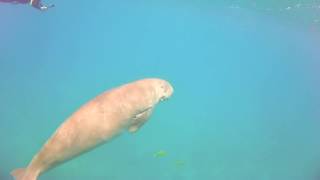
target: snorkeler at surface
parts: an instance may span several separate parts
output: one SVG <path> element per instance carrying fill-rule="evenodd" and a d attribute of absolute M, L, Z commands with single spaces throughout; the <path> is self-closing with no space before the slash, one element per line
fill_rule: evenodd
<path fill-rule="evenodd" d="M 54 5 L 53 4 L 49 5 L 43 5 L 41 2 L 41 0 L 30 0 L 30 5 L 31 5 L 36 8 L 40 10 L 44 11 L 50 8 L 54 7 Z"/>
<path fill-rule="evenodd" d="M 29 4 L 35 8 L 40 10 L 43 11 L 48 10 L 50 8 L 54 7 L 54 5 L 43 5 L 41 2 L 41 0 L 0 0 L 0 2 L 5 2 L 17 4 Z"/>

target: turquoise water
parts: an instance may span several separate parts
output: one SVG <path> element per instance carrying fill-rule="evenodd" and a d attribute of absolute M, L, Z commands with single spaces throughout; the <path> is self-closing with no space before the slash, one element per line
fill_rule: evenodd
<path fill-rule="evenodd" d="M 197 1 L 79 1 L 51 0 L 57 6 L 44 13 L 24 5 L 0 4 L 0 100 L 0 180 L 11 180 L 10 171 L 16 168 L 26 166 L 33 156 L 64 119 L 84 103 L 105 90 L 131 81 L 147 77 L 159 77 L 170 81 L 176 90 L 171 99 L 159 105 L 148 123 L 135 135 L 126 133 L 111 142 L 45 173 L 39 180 L 129 180 L 317 180 L 320 176 L 320 95 L 320 28 L 317 20 L 320 16 L 317 1 L 303 1 L 301 8 L 296 6 L 299 1 L 267 1 L 254 4 L 249 1 Z M 159 157 L 153 156 L 158 151 L 164 151 L 166 155 Z"/>

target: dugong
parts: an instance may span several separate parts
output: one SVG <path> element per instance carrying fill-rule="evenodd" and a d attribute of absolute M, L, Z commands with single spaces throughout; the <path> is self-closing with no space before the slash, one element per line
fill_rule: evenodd
<path fill-rule="evenodd" d="M 27 167 L 14 170 L 10 173 L 18 180 L 36 180 L 42 174 L 48 170 L 58 165 L 84 153 L 102 144 L 107 142 L 122 132 L 126 130 L 132 133 L 136 132 L 149 118 L 153 110 L 158 103 L 169 98 L 173 93 L 173 88 L 170 83 L 164 80 L 156 78 L 148 78 L 129 83 L 102 93 L 82 106 L 68 118 L 65 120 L 41 149 L 33 158 Z"/>

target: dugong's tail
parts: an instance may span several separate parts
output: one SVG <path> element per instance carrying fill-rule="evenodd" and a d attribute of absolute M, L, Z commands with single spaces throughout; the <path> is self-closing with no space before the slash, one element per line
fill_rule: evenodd
<path fill-rule="evenodd" d="M 11 175 L 14 176 L 15 180 L 37 180 L 37 178 L 39 174 L 37 173 L 33 173 L 29 171 L 28 172 L 27 174 L 27 168 L 18 168 L 20 169 L 16 169 L 11 172 Z"/>

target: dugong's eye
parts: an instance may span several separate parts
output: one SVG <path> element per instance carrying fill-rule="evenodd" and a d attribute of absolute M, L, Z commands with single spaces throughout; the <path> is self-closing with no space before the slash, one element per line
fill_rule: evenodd
<path fill-rule="evenodd" d="M 167 87 L 166 89 L 165 85 L 161 85 L 161 89 L 165 92 L 167 92 Z"/>

